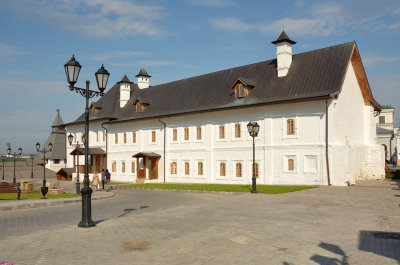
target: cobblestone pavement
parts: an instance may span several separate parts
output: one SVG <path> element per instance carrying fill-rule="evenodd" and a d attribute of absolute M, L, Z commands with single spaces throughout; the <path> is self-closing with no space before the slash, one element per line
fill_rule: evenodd
<path fill-rule="evenodd" d="M 115 190 L 116 196 L 106 199 L 93 201 L 93 218 L 98 226 L 88 229 L 76 227 L 80 217 L 80 204 L 0 212 L 0 260 L 18 264 L 213 264 L 400 264 L 400 189 L 395 181 L 374 181 L 351 187 L 325 187 L 280 195 L 250 194 L 197 193 L 150 190 Z"/>

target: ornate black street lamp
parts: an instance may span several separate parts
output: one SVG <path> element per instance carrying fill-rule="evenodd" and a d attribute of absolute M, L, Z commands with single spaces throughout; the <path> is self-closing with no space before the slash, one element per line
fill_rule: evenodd
<path fill-rule="evenodd" d="M 16 161 L 17 157 L 19 157 L 22 153 L 22 149 L 21 146 L 18 150 L 18 154 L 17 156 L 14 151 L 14 170 L 13 182 L 15 185 L 16 181 Z M 10 155 L 12 150 L 10 146 L 7 150 L 8 151 L 8 155 Z"/>
<path fill-rule="evenodd" d="M 256 184 L 255 159 L 255 142 L 254 138 L 257 137 L 259 130 L 259 126 L 257 122 L 251 122 L 251 121 L 247 124 L 247 128 L 250 135 L 253 139 L 253 165 L 252 170 L 253 168 L 252 181 L 252 189 L 251 193 L 257 193 L 256 188 Z"/>
<path fill-rule="evenodd" d="M 30 158 L 32 163 L 31 167 L 32 165 L 31 172 L 31 179 L 33 179 L 33 169 L 34 155 L 32 154 L 31 153 Z"/>
<path fill-rule="evenodd" d="M 0 157 L 2 158 L 3 166 L 3 174 L 2 179 L 4 180 L 5 179 L 4 172 L 4 168 L 5 164 L 4 166 L 5 160 L 5 156 Z"/>
<path fill-rule="evenodd" d="M 40 144 L 39 141 L 36 145 L 36 148 L 37 152 L 43 152 L 43 166 L 44 170 L 43 179 L 43 184 L 41 188 L 41 192 L 43 196 L 42 199 L 46 199 L 45 196 L 46 195 L 48 191 L 48 187 L 46 187 L 46 182 L 45 169 L 46 161 L 45 156 L 46 152 L 51 152 L 53 147 L 53 144 L 50 142 L 48 145 L 48 151 L 44 146 L 42 151 L 40 151 Z"/>
<path fill-rule="evenodd" d="M 82 197 L 82 219 L 78 225 L 80 227 L 91 227 L 95 226 L 91 216 L 91 195 L 93 191 L 89 185 L 88 167 L 89 133 L 89 98 L 96 96 L 103 96 L 108 80 L 110 74 L 108 72 L 103 65 L 101 67 L 95 74 L 99 92 L 90 90 L 89 89 L 90 80 L 86 80 L 86 89 L 75 87 L 74 86 L 77 81 L 80 72 L 81 66 L 78 61 L 76 61 L 73 54 L 71 59 L 64 66 L 70 90 L 78 92 L 86 99 L 85 112 L 85 135 L 84 139 L 85 145 L 85 163 L 84 186 L 81 191 Z"/>
<path fill-rule="evenodd" d="M 79 172 L 79 151 L 78 149 L 77 151 L 77 173 L 76 190 L 76 194 L 78 195 L 82 194 L 80 193 L 80 189 Z M 68 141 L 71 147 L 72 145 L 73 140 L 73 136 L 70 132 L 70 135 L 68 137 Z M 79 142 L 78 140 L 76 145 L 75 145 L 77 149 L 79 148 Z"/>

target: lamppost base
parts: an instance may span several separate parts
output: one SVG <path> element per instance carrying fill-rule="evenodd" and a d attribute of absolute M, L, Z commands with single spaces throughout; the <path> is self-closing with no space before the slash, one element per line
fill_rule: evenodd
<path fill-rule="evenodd" d="M 46 195 L 48 191 L 48 187 L 41 187 L 41 192 L 43 196 L 41 199 L 48 199 L 44 197 L 46 196 L 44 195 Z"/>
<path fill-rule="evenodd" d="M 256 186 L 256 179 L 254 176 L 252 179 L 252 189 L 251 193 L 257 193 Z"/>
<path fill-rule="evenodd" d="M 78 227 L 80 227 L 87 228 L 96 226 L 96 225 L 93 221 L 91 215 L 91 195 L 93 191 L 89 186 L 84 186 L 81 191 L 82 197 L 82 220 L 79 222 Z"/>

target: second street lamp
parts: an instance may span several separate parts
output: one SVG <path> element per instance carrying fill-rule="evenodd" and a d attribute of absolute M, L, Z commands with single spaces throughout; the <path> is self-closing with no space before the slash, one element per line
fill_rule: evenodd
<path fill-rule="evenodd" d="M 77 173 L 76 190 L 76 194 L 78 195 L 82 194 L 80 193 L 80 189 L 79 172 L 79 149 L 78 151 L 79 146 L 79 142 L 78 140 L 76 145 L 77 161 Z M 72 145 L 73 140 L 73 136 L 70 132 L 70 135 L 68 137 L 68 141 L 71 147 Z"/>
<path fill-rule="evenodd" d="M 81 191 L 82 197 L 82 218 L 78 226 L 81 227 L 91 227 L 95 226 L 91 216 L 91 195 L 93 191 L 89 185 L 88 167 L 89 141 L 89 98 L 96 96 L 103 96 L 108 80 L 110 74 L 108 72 L 103 65 L 101 67 L 95 74 L 98 87 L 99 91 L 95 91 L 89 90 L 90 81 L 88 79 L 86 82 L 86 87 L 85 89 L 74 86 L 77 81 L 80 72 L 81 66 L 77 60 L 76 62 L 74 54 L 71 59 L 64 66 L 67 79 L 71 91 L 75 90 L 76 92 L 81 94 L 86 99 L 85 112 L 85 135 L 84 139 L 85 147 L 85 163 L 84 186 Z"/>
<path fill-rule="evenodd" d="M 32 163 L 31 167 L 32 165 L 31 170 L 31 179 L 33 179 L 33 169 L 34 155 L 32 154 L 31 153 L 30 158 Z"/>
<path fill-rule="evenodd" d="M 46 178 L 45 174 L 46 170 L 45 166 L 46 164 L 46 160 L 45 156 L 46 152 L 51 152 L 53 147 L 53 143 L 52 145 L 51 141 L 48 145 L 48 150 L 46 150 L 46 146 L 45 148 L 44 146 L 42 151 L 40 151 L 40 144 L 39 141 L 36 145 L 36 148 L 37 152 L 43 152 L 43 166 L 44 170 L 43 177 L 43 185 L 41 188 L 41 192 L 43 196 L 42 200 L 43 199 L 46 199 L 45 196 L 46 195 L 48 191 L 48 187 L 46 187 Z"/>
<path fill-rule="evenodd" d="M 17 156 L 14 151 L 14 166 L 13 182 L 15 185 L 16 181 L 16 161 L 17 157 L 19 157 L 22 153 L 22 149 L 21 146 L 18 150 L 18 154 Z M 7 150 L 8 151 L 8 155 L 10 155 L 12 150 L 10 146 Z"/>
<path fill-rule="evenodd" d="M 259 126 L 257 122 L 251 122 L 251 121 L 247 124 L 247 128 L 250 135 L 253 139 L 253 157 L 252 176 L 252 189 L 251 193 L 257 193 L 256 186 L 256 177 L 255 153 L 255 137 L 257 137 L 259 130 Z"/>

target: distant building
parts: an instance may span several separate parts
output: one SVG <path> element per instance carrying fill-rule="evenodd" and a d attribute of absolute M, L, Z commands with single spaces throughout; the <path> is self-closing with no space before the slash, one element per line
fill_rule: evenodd
<path fill-rule="evenodd" d="M 41 146 L 41 161 L 43 161 L 43 151 L 44 146 L 46 148 L 46 152 L 45 156 L 46 160 L 46 168 L 51 170 L 57 172 L 62 168 L 64 168 L 66 163 L 66 135 L 65 128 L 63 125 L 64 123 L 61 117 L 58 108 L 57 110 L 57 114 L 55 119 L 52 125 L 52 130 L 48 138 L 43 146 Z M 51 142 L 53 144 L 53 148 L 51 152 L 47 152 L 48 148 L 48 144 Z"/>
<path fill-rule="evenodd" d="M 346 185 L 362 179 L 379 179 L 384 177 L 384 148 L 377 144 L 375 116 L 381 109 L 372 94 L 356 43 L 352 42 L 292 55 L 293 42 L 283 31 L 278 40 L 271 42 L 276 45 L 277 58 L 154 86 L 150 85 L 150 75 L 143 68 L 137 76 L 137 83 L 131 82 L 126 75 L 90 107 L 89 158 L 89 174 L 104 168 L 110 169 L 113 180 L 137 182 L 223 183 L 238 184 L 250 184 L 253 173 L 253 144 L 246 127 L 250 120 L 260 125 L 259 135 L 255 140 L 255 173 L 258 184 L 271 184 Z M 66 125 L 68 133 L 81 143 L 84 130 L 84 114 Z M 76 154 L 82 150 L 67 145 L 67 166 L 76 169 Z"/>
<path fill-rule="evenodd" d="M 384 146 L 385 152 L 385 158 L 387 162 L 391 162 L 392 157 L 397 154 L 398 150 L 397 146 L 397 138 L 396 133 L 394 129 L 394 115 L 395 109 L 391 106 L 382 106 L 381 105 L 382 109 L 380 113 L 376 118 L 377 143 Z"/>

